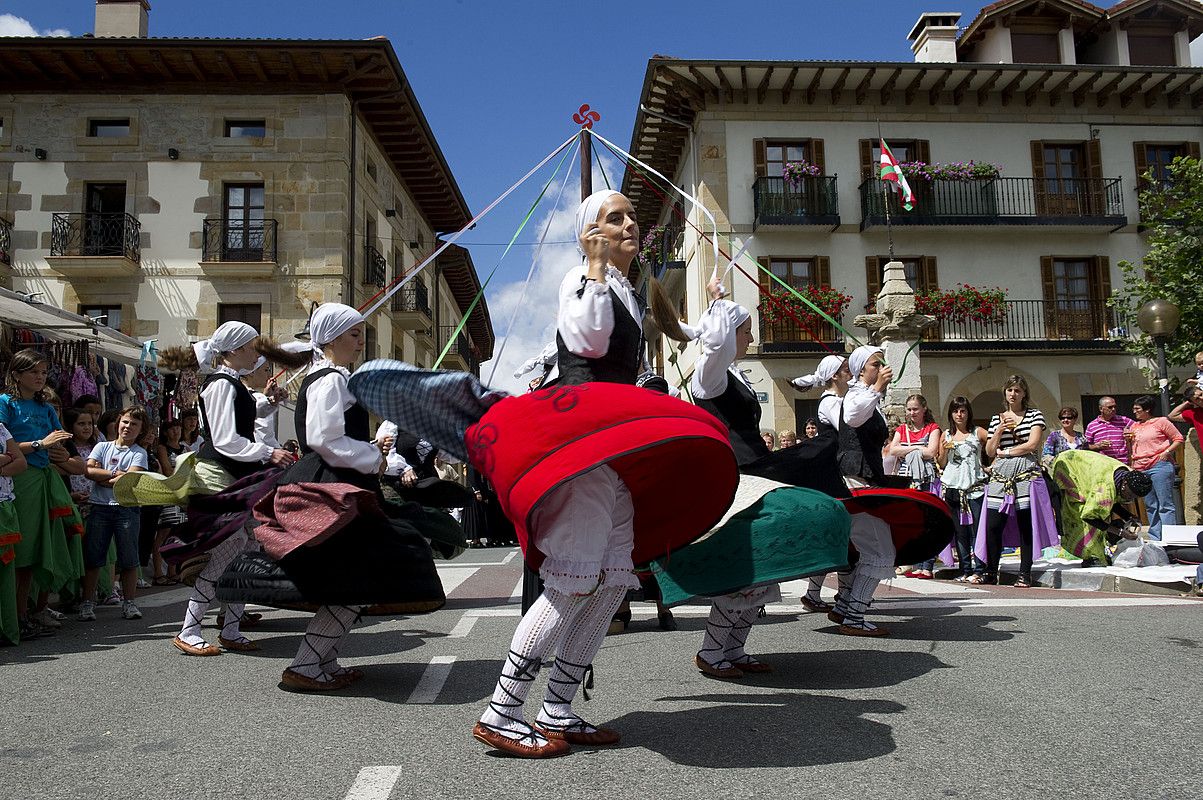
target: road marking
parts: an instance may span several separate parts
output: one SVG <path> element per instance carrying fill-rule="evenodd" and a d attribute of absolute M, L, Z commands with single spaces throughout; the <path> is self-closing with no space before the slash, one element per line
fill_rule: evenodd
<path fill-rule="evenodd" d="M 466 580 L 478 571 L 478 567 L 444 566 L 438 566 L 438 573 L 446 595 L 450 595 L 454 590 Z"/>
<path fill-rule="evenodd" d="M 476 621 L 480 617 L 464 614 L 449 633 L 447 638 L 464 638 L 470 633 Z"/>
<path fill-rule="evenodd" d="M 360 769 L 355 781 L 344 800 L 386 800 L 391 794 L 402 772 L 403 766 L 371 766 Z"/>
<path fill-rule="evenodd" d="M 452 669 L 452 665 L 456 660 L 456 656 L 434 656 L 406 702 L 413 704 L 429 704 L 435 702 Z"/>
<path fill-rule="evenodd" d="M 509 600 L 510 603 L 520 602 L 522 597 L 524 584 L 524 579 L 521 575 L 515 587 L 511 593 Z"/>
<path fill-rule="evenodd" d="M 520 550 L 514 550 L 505 557 L 501 563 L 502 564 L 509 564 L 518 554 Z"/>

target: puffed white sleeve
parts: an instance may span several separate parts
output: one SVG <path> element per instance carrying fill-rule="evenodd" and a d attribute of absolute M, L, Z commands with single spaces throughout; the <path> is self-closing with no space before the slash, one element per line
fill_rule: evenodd
<path fill-rule="evenodd" d="M 821 398 L 818 408 L 818 420 L 823 423 L 829 424 L 838 430 L 840 426 L 840 409 L 841 403 L 840 398 L 832 394 L 828 394 Z"/>
<path fill-rule="evenodd" d="M 272 448 L 264 444 L 244 438 L 236 432 L 235 403 L 236 389 L 229 380 L 213 380 L 202 392 L 205 410 L 205 418 L 209 440 L 220 454 L 237 461 L 248 462 L 266 462 L 271 456 Z"/>
<path fill-rule="evenodd" d="M 318 378 L 307 389 L 307 411 L 305 423 L 306 443 L 314 451 L 331 467 L 352 469 L 365 474 L 374 474 L 378 472 L 382 457 L 380 450 L 374 443 L 356 440 L 346 435 L 344 414 L 356 401 L 349 391 L 346 377 L 340 372 L 332 372 Z"/>
<path fill-rule="evenodd" d="M 731 323 L 731 317 L 724 305 L 733 305 L 730 300 L 714 300 L 699 320 L 697 326 L 701 353 L 696 361 L 691 381 L 691 393 L 695 399 L 709 399 L 719 396 L 727 389 L 728 371 L 735 359 L 735 338 Z"/>
<path fill-rule="evenodd" d="M 584 266 L 570 270 L 562 281 L 559 292 L 559 308 L 557 320 L 557 330 L 568 350 L 576 355 L 587 358 L 600 358 L 607 354 L 614 323 L 614 313 L 611 296 L 607 284 L 585 279 Z"/>
<path fill-rule="evenodd" d="M 274 449 L 282 447 L 276 435 L 276 421 L 278 413 L 278 406 L 270 401 L 264 394 L 256 392 L 252 394 L 256 401 L 257 417 L 255 427 L 256 441 Z"/>
<path fill-rule="evenodd" d="M 881 399 L 883 395 L 870 388 L 858 385 L 850 387 L 844 398 L 844 416 L 847 422 L 853 427 L 859 427 L 867 422 L 877 410 Z"/>

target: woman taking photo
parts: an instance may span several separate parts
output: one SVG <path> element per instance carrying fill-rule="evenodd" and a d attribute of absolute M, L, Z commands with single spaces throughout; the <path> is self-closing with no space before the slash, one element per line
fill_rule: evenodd
<path fill-rule="evenodd" d="M 1152 415 L 1157 402 L 1153 396 L 1145 395 L 1134 400 L 1133 415 L 1136 421 L 1124 433 L 1129 443 L 1130 467 L 1145 473 L 1152 480 L 1153 488 L 1144 498 L 1149 522 L 1148 537 L 1160 542 L 1162 525 L 1177 525 L 1174 453 L 1183 446 L 1184 438 L 1167 418 Z"/>
<path fill-rule="evenodd" d="M 960 573 L 957 582 L 981 584 L 984 565 L 974 555 L 974 529 L 981 516 L 987 478 L 983 466 L 983 455 L 987 439 L 986 431 L 972 424 L 972 406 L 965 396 L 956 396 L 950 402 L 948 414 L 949 426 L 939 453 L 939 462 L 942 469 L 941 480 L 944 490 L 944 499 L 953 511 L 955 523 L 955 544 Z"/>

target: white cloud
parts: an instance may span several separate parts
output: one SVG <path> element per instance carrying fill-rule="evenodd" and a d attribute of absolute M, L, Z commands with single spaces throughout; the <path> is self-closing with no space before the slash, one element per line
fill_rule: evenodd
<path fill-rule="evenodd" d="M 566 271 L 580 262 L 580 256 L 574 244 L 545 244 L 538 252 L 534 271 L 528 286 L 521 279 L 489 292 L 488 302 L 496 336 L 494 353 L 501 355 L 481 365 L 480 374 L 483 381 L 492 388 L 518 393 L 527 391 L 527 383 L 536 373 L 515 379 L 513 373 L 523 362 L 539 353 L 546 344 L 554 339 L 559 286 Z M 547 242 L 572 242 L 576 240 L 575 217 L 580 195 L 580 176 L 573 173 L 563 190 L 559 204 L 539 217 L 535 231 L 547 230 L 542 239 Z M 613 177 L 621 175 L 621 169 L 613 159 L 603 156 L 606 175 Z M 594 171 L 594 188 L 605 187 L 605 182 L 600 172 Z"/>
<path fill-rule="evenodd" d="M 28 20 L 11 14 L 0 14 L 0 37 L 67 37 L 71 35 L 70 31 L 61 28 L 38 31 Z"/>

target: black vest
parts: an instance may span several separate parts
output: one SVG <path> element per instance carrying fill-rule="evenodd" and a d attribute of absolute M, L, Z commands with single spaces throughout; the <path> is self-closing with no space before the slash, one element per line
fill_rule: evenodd
<path fill-rule="evenodd" d="M 761 411 L 760 404 L 752 391 L 739 378 L 727 372 L 727 388 L 717 397 L 709 399 L 696 399 L 696 405 L 706 410 L 725 424 L 729 430 L 729 440 L 737 460 L 737 464 L 741 467 L 766 455 L 770 452 L 761 437 L 760 430 Z"/>
<path fill-rule="evenodd" d="M 609 382 L 635 385 L 638 376 L 643 343 L 642 324 L 633 317 L 611 287 L 609 291 L 613 307 L 614 325 L 606 355 L 599 358 L 587 358 L 571 352 L 566 346 L 561 336 L 557 332 L 559 383 L 563 385 L 577 385 L 589 382 Z"/>
<path fill-rule="evenodd" d="M 234 410 L 234 420 L 235 430 L 238 435 L 252 442 L 256 441 L 254 429 L 257 414 L 255 401 L 250 392 L 240 380 L 226 373 L 217 372 L 209 375 L 202 386 L 202 393 L 198 402 L 200 415 L 205 427 L 207 436 L 198 453 L 198 457 L 218 463 L 232 476 L 237 479 L 251 474 L 264 468 L 261 462 L 240 461 L 222 454 L 214 446 L 212 440 L 212 429 L 207 419 L 203 397 L 203 389 L 212 383 L 219 380 L 229 381 L 235 387 Z"/>
<path fill-rule="evenodd" d="M 868 482 L 880 485 L 885 477 L 882 451 L 888 432 L 888 427 L 884 418 L 880 412 L 875 410 L 869 419 L 859 427 L 853 427 L 847 423 L 841 402 L 841 419 L 839 431 L 839 461 L 843 475 L 859 478 Z"/>
<path fill-rule="evenodd" d="M 309 386 L 318 378 L 337 370 L 332 366 L 309 373 L 304 380 L 298 393 L 294 416 L 297 438 L 303 455 L 312 452 L 306 441 L 307 393 Z M 358 441 L 369 442 L 373 440 L 370 434 L 370 420 L 368 411 L 357 403 L 344 412 L 344 431 L 347 436 Z"/>

